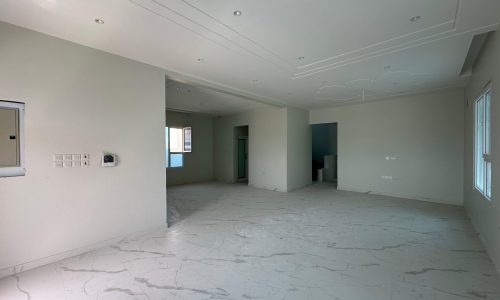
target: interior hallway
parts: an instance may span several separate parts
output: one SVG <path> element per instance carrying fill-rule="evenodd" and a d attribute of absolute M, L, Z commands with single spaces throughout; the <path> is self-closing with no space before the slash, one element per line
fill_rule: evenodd
<path fill-rule="evenodd" d="M 169 204 L 176 203 L 176 220 L 170 228 L 161 228 L 143 237 L 131 237 L 116 245 L 19 274 L 0 281 L 1 299 L 266 299 L 500 299 L 500 280 L 493 265 L 461 207 L 365 194 L 337 191 L 327 185 L 314 185 L 288 194 L 252 188 L 241 184 L 206 183 L 169 188 Z"/>

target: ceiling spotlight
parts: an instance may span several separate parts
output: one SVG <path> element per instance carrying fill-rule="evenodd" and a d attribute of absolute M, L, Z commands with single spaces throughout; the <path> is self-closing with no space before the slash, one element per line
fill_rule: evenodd
<path fill-rule="evenodd" d="M 236 16 L 241 16 L 242 14 L 243 13 L 239 10 L 237 10 L 233 12 L 233 15 Z"/>
<path fill-rule="evenodd" d="M 409 21 L 411 22 L 415 22 L 420 20 L 421 18 L 421 16 L 414 16 L 416 17 L 412 17 Z"/>
<path fill-rule="evenodd" d="M 104 22 L 102 19 L 98 18 L 94 19 L 94 22 L 101 25 L 105 23 Z"/>

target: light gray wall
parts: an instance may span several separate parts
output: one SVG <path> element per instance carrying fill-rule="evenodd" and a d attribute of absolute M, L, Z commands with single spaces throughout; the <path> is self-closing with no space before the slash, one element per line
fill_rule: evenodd
<path fill-rule="evenodd" d="M 164 94 L 165 74 L 159 69 L 119 57 L 0 22 L 0 98 L 25 102 L 26 177 L 0 178 L 0 269 L 31 261 L 50 256 L 128 233 L 154 228 L 166 223 L 165 159 L 164 150 L 165 98 Z M 91 163 L 89 167 L 60 169 L 53 168 L 52 157 L 56 154 L 90 153 Z M 112 168 L 100 168 L 99 157 L 103 150 L 119 154 L 120 166 Z"/>
<path fill-rule="evenodd" d="M 500 150 L 500 138 L 498 138 L 500 130 L 500 104 L 499 100 L 500 68 L 500 35 L 497 31 L 488 38 L 477 63 L 474 68 L 472 79 L 466 88 L 466 124 L 465 147 L 465 173 L 464 188 L 465 208 L 486 247 L 497 268 L 500 273 L 500 199 L 497 192 L 500 191 L 500 178 L 499 174 L 500 158 L 498 154 Z M 492 127 L 492 143 L 491 148 L 492 158 L 492 197 L 491 202 L 487 200 L 473 188 L 473 159 L 474 101 L 484 87 L 491 79 L 492 89 L 491 113 Z"/>
<path fill-rule="evenodd" d="M 312 144 L 311 127 L 309 124 L 309 112 L 292 108 L 287 108 L 287 191 L 289 191 L 303 187 L 311 184 L 312 180 L 311 170 L 312 168 L 312 151 L 311 142 Z"/>
<path fill-rule="evenodd" d="M 338 122 L 338 183 L 339 189 L 373 193 L 460 205 L 463 203 L 463 155 L 464 143 L 463 130 L 464 126 L 463 89 L 457 89 L 443 92 L 392 99 L 377 102 L 315 110 L 310 112 L 310 122 L 314 124 L 334 122 Z M 381 176 L 392 176 L 392 180 L 385 179 Z M 387 160 L 386 157 L 394 157 L 396 160 Z"/>
<path fill-rule="evenodd" d="M 214 180 L 213 169 L 213 117 L 201 114 L 192 114 L 169 111 L 166 112 L 166 126 L 182 128 L 183 127 L 192 127 L 192 153 L 184 153 L 183 168 L 166 168 L 167 178 L 167 186 L 207 181 Z"/>
<path fill-rule="evenodd" d="M 235 175 L 234 128 L 237 126 L 249 125 L 249 185 L 255 187 L 286 192 L 287 190 L 286 156 L 287 136 L 286 126 L 287 112 L 286 108 L 281 108 L 269 107 L 232 115 L 215 118 L 214 123 L 214 174 L 216 179 L 227 182 L 234 182 Z"/>

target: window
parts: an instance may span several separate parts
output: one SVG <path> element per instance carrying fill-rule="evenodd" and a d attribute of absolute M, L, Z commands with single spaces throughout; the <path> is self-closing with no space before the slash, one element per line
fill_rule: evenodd
<path fill-rule="evenodd" d="M 24 103 L 5 101 L 0 101 L 0 177 L 19 176 L 25 175 L 24 141 Z"/>
<path fill-rule="evenodd" d="M 490 109 L 491 105 L 491 90 L 488 88 L 485 92 L 478 97 L 475 102 L 475 126 L 474 143 L 475 147 L 474 152 L 474 166 L 475 174 L 474 178 L 475 188 L 484 195 L 487 199 L 491 199 L 491 171 L 492 167 L 491 158 L 491 113 Z"/>
<path fill-rule="evenodd" d="M 172 167 L 171 168 L 183 167 L 184 161 L 184 153 L 191 152 L 192 148 L 191 141 L 191 127 L 179 128 L 165 127 L 166 153 L 166 168 Z"/>

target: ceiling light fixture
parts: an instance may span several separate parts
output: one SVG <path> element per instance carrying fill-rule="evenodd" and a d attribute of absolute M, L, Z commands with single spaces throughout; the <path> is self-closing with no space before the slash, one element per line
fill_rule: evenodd
<path fill-rule="evenodd" d="M 234 16 L 241 16 L 242 14 L 243 13 L 239 10 L 235 10 L 233 13 Z"/>
<path fill-rule="evenodd" d="M 94 19 L 94 22 L 100 25 L 104 24 L 104 21 L 102 20 L 103 19 L 98 18 Z"/>
<path fill-rule="evenodd" d="M 420 20 L 421 18 L 421 16 L 414 16 L 416 17 L 412 17 L 409 21 L 411 22 L 415 22 Z"/>

